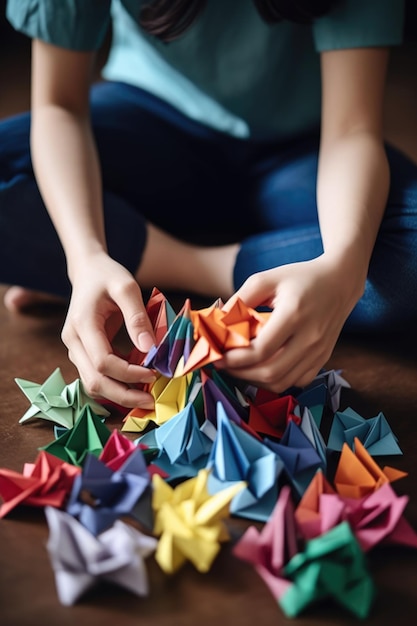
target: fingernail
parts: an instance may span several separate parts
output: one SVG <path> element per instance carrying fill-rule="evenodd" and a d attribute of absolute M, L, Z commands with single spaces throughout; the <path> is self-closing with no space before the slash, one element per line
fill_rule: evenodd
<path fill-rule="evenodd" d="M 153 347 L 154 343 L 154 342 L 151 335 L 148 331 L 143 331 L 145 332 L 141 332 L 138 336 L 138 346 L 140 351 L 146 353 Z"/>

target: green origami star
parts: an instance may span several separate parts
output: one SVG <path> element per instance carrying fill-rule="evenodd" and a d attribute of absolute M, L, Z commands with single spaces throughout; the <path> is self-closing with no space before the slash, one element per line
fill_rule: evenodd
<path fill-rule="evenodd" d="M 47 445 L 40 448 L 70 464 L 82 467 L 87 454 L 92 454 L 98 458 L 111 435 L 111 432 L 98 416 L 94 414 L 87 404 L 81 411 L 73 427 L 69 429 L 56 439 Z"/>
<path fill-rule="evenodd" d="M 110 414 L 105 408 L 86 394 L 80 378 L 67 385 L 58 367 L 46 380 L 43 384 L 39 384 L 19 378 L 14 379 L 16 383 L 32 404 L 25 414 L 20 418 L 19 423 L 23 423 L 34 418 L 44 419 L 66 428 L 72 428 L 86 405 L 97 415 L 106 417 Z"/>
<path fill-rule="evenodd" d="M 366 557 L 353 534 L 348 522 L 343 522 L 328 532 L 307 542 L 304 552 L 296 554 L 285 567 L 285 576 L 294 582 L 279 600 L 279 604 L 288 617 L 295 617 L 309 605 L 323 600 L 332 599 L 349 610 L 359 618 L 367 618 L 375 596 L 375 586 L 367 570 Z"/>

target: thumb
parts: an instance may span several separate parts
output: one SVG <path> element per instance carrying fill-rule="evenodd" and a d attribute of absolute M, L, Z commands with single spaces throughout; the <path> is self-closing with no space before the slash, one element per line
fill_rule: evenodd
<path fill-rule="evenodd" d="M 263 272 L 249 277 L 226 303 L 223 308 L 225 311 L 229 310 L 235 303 L 237 299 L 240 299 L 246 306 L 254 309 L 260 306 L 269 306 L 271 299 L 271 289 L 273 293 L 274 284 L 270 281 L 267 272 Z"/>

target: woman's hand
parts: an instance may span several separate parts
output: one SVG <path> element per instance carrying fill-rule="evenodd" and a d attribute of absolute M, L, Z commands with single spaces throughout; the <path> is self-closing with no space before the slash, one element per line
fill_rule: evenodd
<path fill-rule="evenodd" d="M 321 54 L 322 80 L 322 118 L 317 190 L 318 214 L 324 253 L 314 260 L 282 266 L 251 276 L 236 294 L 250 307 L 266 305 L 273 309 L 271 316 L 249 348 L 230 350 L 219 364 L 233 375 L 276 392 L 282 392 L 294 385 L 303 387 L 310 382 L 330 357 L 346 319 L 363 293 L 369 264 L 386 203 L 389 186 L 389 169 L 383 142 L 383 98 L 389 50 L 369 47 L 326 51 Z"/>
<path fill-rule="evenodd" d="M 134 278 L 127 270 L 103 252 L 83 260 L 72 273 L 73 292 L 62 334 L 62 340 L 67 347 L 69 357 L 76 367 L 87 393 L 95 398 L 107 399 L 126 407 L 154 408 L 153 396 L 135 386 L 139 383 L 149 383 L 155 379 L 154 372 L 144 367 L 133 364 L 115 354 L 112 344 L 112 340 L 124 322 L 127 331 L 134 345 L 142 352 L 146 353 L 154 342 L 153 330 L 145 309 L 140 288 Z"/>
<path fill-rule="evenodd" d="M 351 265 L 347 267 L 337 265 L 324 254 L 317 259 L 283 266 L 253 275 L 241 287 L 225 307 L 237 296 L 249 307 L 268 306 L 272 308 L 271 316 L 248 348 L 229 350 L 217 365 L 227 370 L 231 375 L 280 394 L 293 385 L 302 387 L 310 383 L 330 357 L 345 321 L 362 293 L 365 279 L 357 279 L 363 272 L 354 271 Z"/>
<path fill-rule="evenodd" d="M 49 214 L 62 244 L 66 257 L 68 274 L 72 285 L 72 297 L 62 333 L 62 339 L 88 393 L 93 397 L 109 399 L 122 406 L 153 408 L 153 396 L 137 388 L 137 384 L 151 382 L 155 376 L 146 368 L 133 364 L 116 355 L 111 342 L 123 322 L 134 345 L 146 353 L 154 341 L 152 328 L 146 312 L 139 286 L 127 270 L 109 257 L 107 251 L 103 210 L 101 169 L 90 118 L 89 93 L 95 62 L 95 52 L 70 50 L 35 39 L 32 45 L 32 100 L 31 151 L 37 182 Z"/>

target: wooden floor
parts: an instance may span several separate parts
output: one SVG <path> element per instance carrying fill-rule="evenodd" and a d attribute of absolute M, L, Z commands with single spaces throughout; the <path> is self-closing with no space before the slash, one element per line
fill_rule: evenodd
<path fill-rule="evenodd" d="M 230 545 L 225 546 L 208 574 L 198 574 L 190 565 L 173 577 L 164 576 L 154 561 L 149 563 L 150 597 L 140 599 L 116 587 L 98 587 L 74 607 L 64 608 L 58 602 L 52 573 L 45 547 L 47 528 L 42 512 L 31 509 L 18 511 L 0 521 L 0 626 L 36 626 L 49 623 L 85 626 L 135 625 L 158 626 L 211 626 L 218 621 L 246 626 L 289 624 L 263 583 L 250 566 L 236 560 L 230 553 Z M 417 531 L 417 345 L 415 337 L 396 334 L 390 336 L 356 339 L 346 337 L 339 342 L 328 366 L 340 369 L 352 388 L 343 390 L 341 408 L 350 406 L 365 417 L 372 417 L 383 411 L 398 439 L 404 455 L 386 460 L 388 464 L 408 472 L 408 476 L 395 484 L 396 492 L 410 497 L 404 516 Z M 0 466 L 22 471 L 24 462 L 34 461 L 38 447 L 51 441 L 51 427 L 44 423 L 17 424 L 29 405 L 14 381 L 15 376 L 42 383 L 56 367 L 60 367 L 67 383 L 77 377 L 59 337 L 64 315 L 63 310 L 44 316 L 11 315 L 0 303 Z M 371 625 L 414 624 L 417 611 L 417 552 L 399 547 L 379 547 L 370 555 L 369 564 L 377 589 L 377 599 L 367 623 Z M 417 155 L 417 114 L 415 110 L 415 83 L 408 64 L 396 58 L 398 71 L 390 80 L 391 89 L 388 96 L 387 135 L 412 155 Z M 0 118 L 28 106 L 28 50 L 23 46 L 13 53 L 11 47 L 0 56 Z M 310 609 L 294 622 L 301 626 L 352 624 L 358 621 L 341 608 L 328 604 Z M 242 521 L 230 520 L 232 539 L 237 539 L 245 526 Z M 0 286 L 0 302 L 6 287 Z"/>

